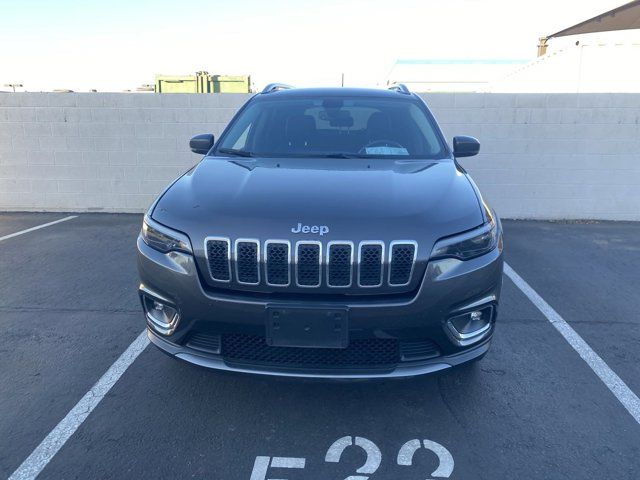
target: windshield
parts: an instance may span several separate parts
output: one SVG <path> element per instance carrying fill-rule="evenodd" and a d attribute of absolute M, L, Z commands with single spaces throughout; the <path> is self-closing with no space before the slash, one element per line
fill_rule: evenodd
<path fill-rule="evenodd" d="M 297 98 L 257 99 L 249 104 L 235 120 L 221 140 L 215 153 L 226 155 L 233 155 L 277 157 L 367 157 L 434 158 L 443 156 L 444 148 L 430 118 L 416 99 L 361 97 L 323 97 Z"/>

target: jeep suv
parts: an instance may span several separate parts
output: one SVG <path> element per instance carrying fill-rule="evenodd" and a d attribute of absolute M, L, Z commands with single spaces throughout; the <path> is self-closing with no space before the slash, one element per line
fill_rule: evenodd
<path fill-rule="evenodd" d="M 239 110 L 216 143 L 210 134 L 195 136 L 189 144 L 193 152 L 205 155 L 200 162 L 170 185 L 147 211 L 138 241 L 139 292 L 151 342 L 170 355 L 194 364 L 221 370 L 288 376 L 338 378 L 400 377 L 429 373 L 482 358 L 488 349 L 495 324 L 502 279 L 502 234 L 500 222 L 456 158 L 478 154 L 479 142 L 472 137 L 454 137 L 451 150 L 424 101 L 401 84 L 387 89 L 297 89 L 273 83 L 252 98 Z"/>

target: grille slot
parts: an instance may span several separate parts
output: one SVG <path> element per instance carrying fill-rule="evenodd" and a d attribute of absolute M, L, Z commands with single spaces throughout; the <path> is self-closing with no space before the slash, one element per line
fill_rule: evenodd
<path fill-rule="evenodd" d="M 259 242 L 255 240 L 237 239 L 235 245 L 235 257 L 237 281 L 244 284 L 257 285 L 260 280 L 258 258 L 259 260 Z"/>
<path fill-rule="evenodd" d="M 401 361 L 412 361 L 423 360 L 440 356 L 440 352 L 437 344 L 431 340 L 427 339 L 423 339 L 425 340 L 405 341 L 400 342 Z"/>
<path fill-rule="evenodd" d="M 216 238 L 208 238 L 206 241 L 206 250 L 207 260 L 211 277 L 217 281 L 230 282 L 230 244 L 228 239 Z"/>
<path fill-rule="evenodd" d="M 392 242 L 389 254 L 389 276 L 388 283 L 392 286 L 400 286 L 407 285 L 410 281 L 416 256 L 416 246 L 414 242 L 406 242 Z"/>
<path fill-rule="evenodd" d="M 328 244 L 327 257 L 327 285 L 331 287 L 349 287 L 352 283 L 353 245 L 352 242 L 331 242 Z"/>
<path fill-rule="evenodd" d="M 276 286 L 288 286 L 290 283 L 290 271 L 289 267 L 290 261 L 290 246 L 288 242 L 280 241 L 267 241 L 265 244 L 265 256 L 266 284 Z"/>
<path fill-rule="evenodd" d="M 310 348 L 292 347 L 273 347 L 267 345 L 264 337 L 244 334 L 228 334 L 223 336 L 222 343 L 222 353 L 226 362 L 270 366 L 278 366 L 287 368 L 308 368 L 325 369 L 350 367 L 355 368 L 394 368 L 400 360 L 399 349 L 399 342 L 395 339 L 353 339 L 347 348 L 343 349 Z"/>
<path fill-rule="evenodd" d="M 382 285 L 384 250 L 384 244 L 381 242 L 361 242 L 359 249 L 359 273 L 358 282 L 360 287 L 376 287 Z"/>
<path fill-rule="evenodd" d="M 316 287 L 320 286 L 321 280 L 321 244 L 318 242 L 298 242 L 296 246 L 296 281 L 298 286 L 305 287 Z"/>

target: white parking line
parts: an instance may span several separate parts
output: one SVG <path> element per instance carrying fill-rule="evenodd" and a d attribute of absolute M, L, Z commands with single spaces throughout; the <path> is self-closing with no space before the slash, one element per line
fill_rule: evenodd
<path fill-rule="evenodd" d="M 0 237 L 0 242 L 17 236 L 37 230 L 56 224 L 67 221 L 78 217 L 76 216 L 67 216 L 67 217 L 51 222 L 40 225 L 33 227 L 20 231 L 7 235 Z"/>
<path fill-rule="evenodd" d="M 9 478 L 9 480 L 20 480 L 35 479 L 39 474 L 75 432 L 144 349 L 149 343 L 145 329 L 96 383 L 45 438 Z"/>
<path fill-rule="evenodd" d="M 523 279 L 505 262 L 503 271 L 543 314 L 572 347 L 597 375 L 639 424 L 640 424 L 640 399 L 626 384 L 567 322 Z"/>

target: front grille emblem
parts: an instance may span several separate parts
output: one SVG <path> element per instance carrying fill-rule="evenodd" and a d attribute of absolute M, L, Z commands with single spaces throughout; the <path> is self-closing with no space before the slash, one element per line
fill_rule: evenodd
<path fill-rule="evenodd" d="M 325 225 L 306 225 L 298 222 L 296 227 L 291 228 L 291 232 L 295 234 L 318 234 L 322 236 L 329 233 L 329 228 Z"/>

